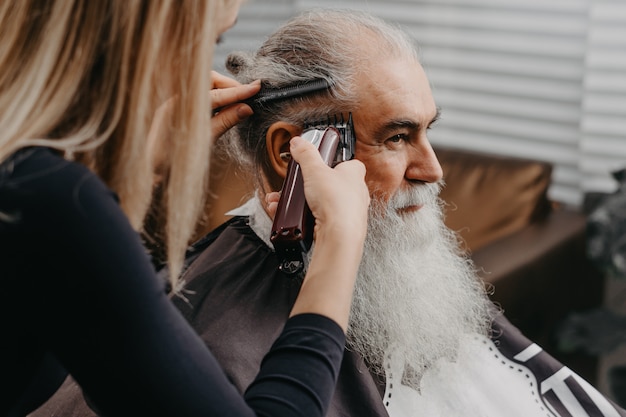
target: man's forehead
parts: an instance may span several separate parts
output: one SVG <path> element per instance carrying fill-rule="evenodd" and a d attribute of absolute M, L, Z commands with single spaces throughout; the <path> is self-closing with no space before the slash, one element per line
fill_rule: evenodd
<path fill-rule="evenodd" d="M 364 121 L 376 121 L 380 124 L 396 121 L 405 121 L 423 124 L 428 123 L 437 117 L 438 110 L 433 97 L 429 82 L 423 69 L 419 62 L 413 59 L 405 58 L 396 58 L 382 62 L 373 62 L 369 72 L 363 71 L 356 80 L 355 87 L 358 104 L 357 108 L 354 112 L 355 118 Z"/>

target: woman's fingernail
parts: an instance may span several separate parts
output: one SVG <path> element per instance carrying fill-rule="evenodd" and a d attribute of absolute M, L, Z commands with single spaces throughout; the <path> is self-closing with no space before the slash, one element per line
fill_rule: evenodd
<path fill-rule="evenodd" d="M 293 147 L 297 147 L 301 145 L 304 140 L 300 137 L 298 136 L 294 136 L 290 141 L 290 146 Z"/>
<path fill-rule="evenodd" d="M 239 119 L 245 119 L 249 117 L 254 113 L 251 107 L 245 104 L 241 104 L 243 105 L 239 105 L 236 109 L 236 113 Z"/>

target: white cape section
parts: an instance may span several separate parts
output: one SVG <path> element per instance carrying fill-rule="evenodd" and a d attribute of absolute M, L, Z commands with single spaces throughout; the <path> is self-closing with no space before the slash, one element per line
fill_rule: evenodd
<path fill-rule="evenodd" d="M 420 392 L 401 384 L 402 364 L 393 363 L 393 358 L 386 366 L 386 388 L 384 403 L 390 417 L 406 416 L 451 417 L 455 416 L 472 417 L 494 417 L 537 416 L 545 417 L 554 415 L 547 409 L 538 392 L 538 383 L 532 372 L 518 363 L 512 362 L 502 355 L 492 341 L 484 336 L 477 335 L 473 337 L 468 336 L 462 341 L 457 360 L 453 362 L 442 359 L 430 370 L 423 375 L 420 386 Z M 538 345 L 531 345 L 540 351 Z"/>
<path fill-rule="evenodd" d="M 235 216 L 249 216 L 249 225 L 256 235 L 265 242 L 268 247 L 274 250 L 274 247 L 270 240 L 272 226 L 273 222 L 272 221 L 265 211 L 259 198 L 255 195 L 242 205 L 226 213 L 226 215 Z"/>
<path fill-rule="evenodd" d="M 622 416 L 608 400 L 591 385 L 568 368 L 564 366 L 550 377 L 538 383 L 535 375 L 524 365 L 510 360 L 500 353 L 495 344 L 485 336 L 477 335 L 468 337 L 461 342 L 462 348 L 456 361 L 442 360 L 423 376 L 419 392 L 402 384 L 400 380 L 402 366 L 391 359 L 386 367 L 387 379 L 384 402 L 390 417 L 408 416 L 451 417 L 585 417 L 600 415 L 606 417 L 618 417 Z M 595 404 L 596 412 L 591 414 L 586 411 L 564 382 L 568 378 L 575 380 Z M 542 352 L 542 348 L 534 343 L 513 357 L 516 361 L 525 362 Z M 553 392 L 565 410 L 563 414 L 559 413 L 542 395 Z"/>

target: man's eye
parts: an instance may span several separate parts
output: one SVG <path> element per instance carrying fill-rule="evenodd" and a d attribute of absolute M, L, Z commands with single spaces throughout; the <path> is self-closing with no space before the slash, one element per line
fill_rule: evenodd
<path fill-rule="evenodd" d="M 386 140 L 389 142 L 394 143 L 398 143 L 402 141 L 406 141 L 407 137 L 407 135 L 403 134 L 397 134 Z"/>

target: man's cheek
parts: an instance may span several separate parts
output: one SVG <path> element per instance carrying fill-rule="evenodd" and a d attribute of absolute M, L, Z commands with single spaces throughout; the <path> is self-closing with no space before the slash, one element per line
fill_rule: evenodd
<path fill-rule="evenodd" d="M 380 205 L 386 205 L 390 198 L 390 194 L 387 190 L 382 187 L 383 184 L 381 184 L 377 181 L 367 181 L 367 178 L 366 181 L 370 193 L 370 197 L 372 201 L 372 203 L 376 203 Z"/>

